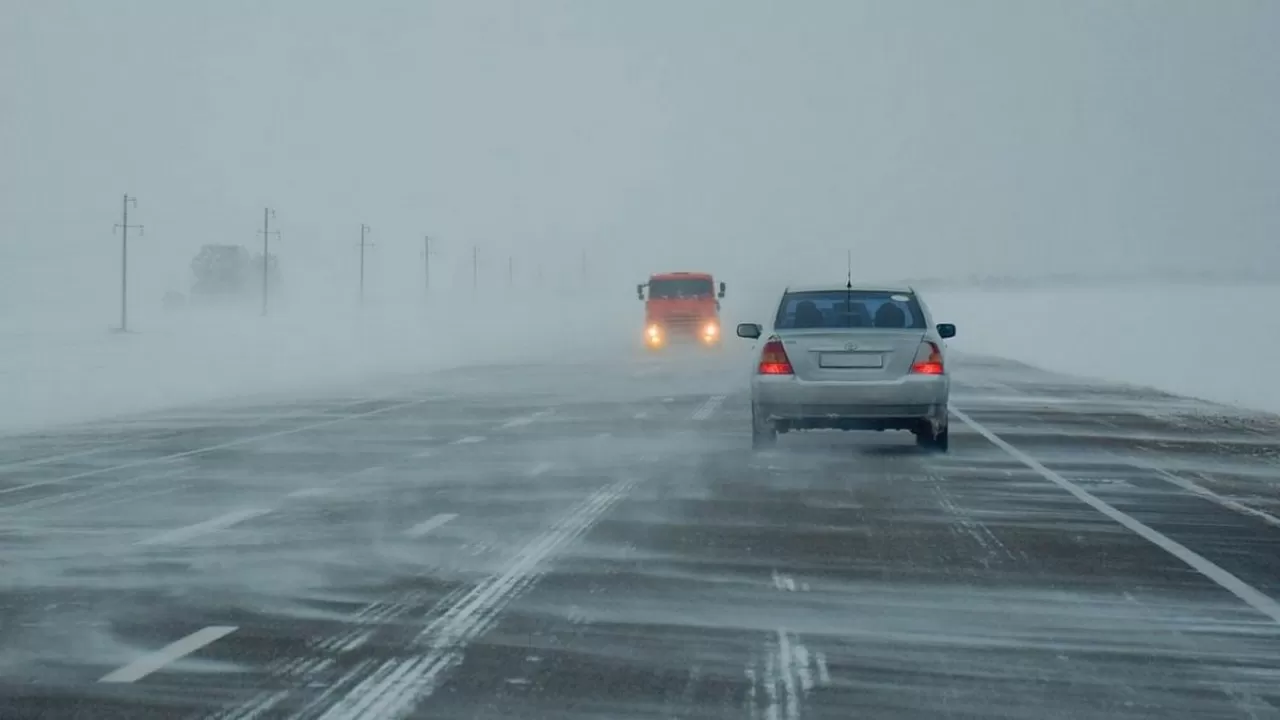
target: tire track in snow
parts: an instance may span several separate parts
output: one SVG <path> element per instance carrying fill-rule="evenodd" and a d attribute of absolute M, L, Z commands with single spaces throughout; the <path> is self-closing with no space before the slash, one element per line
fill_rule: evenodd
<path fill-rule="evenodd" d="M 720 406 L 727 396 L 722 395 L 715 395 L 710 397 L 700 406 L 696 409 L 692 415 L 692 419 L 696 421 L 703 421 L 708 419 Z"/>
<path fill-rule="evenodd" d="M 434 619 L 414 642 L 427 644 L 428 652 L 415 658 L 399 658 L 379 663 L 376 659 L 363 659 L 344 675 L 334 679 L 319 677 L 334 664 L 314 656 L 351 653 L 370 642 L 380 628 L 406 615 L 430 596 L 426 591 L 408 591 L 393 598 L 373 601 L 351 615 L 345 632 L 309 640 L 307 655 L 274 661 L 265 668 L 269 676 L 284 680 L 294 687 L 306 687 L 316 681 L 328 687 L 292 716 L 311 717 L 385 717 L 383 708 L 412 707 L 413 703 L 429 694 L 440 675 L 459 661 L 466 644 L 487 630 L 503 607 L 539 579 L 538 565 L 587 530 L 634 486 L 634 480 L 619 481 L 592 495 L 528 545 L 503 570 L 472 588 L 460 587 L 445 595 L 425 616 Z M 290 698 L 290 691 L 265 690 L 246 702 L 207 717 L 219 720 L 253 720 L 274 711 Z M 354 714 L 372 703 L 373 713 Z M 388 679 L 405 681 L 384 686 L 377 683 Z M 333 714 L 340 710 L 353 714 Z"/>
<path fill-rule="evenodd" d="M 770 720 L 800 720 L 804 713 L 804 701 L 815 688 L 831 684 L 831 680 L 825 654 L 811 652 L 800 636 L 780 625 L 772 636 L 766 641 L 762 661 L 754 653 L 745 671 L 748 687 L 745 701 L 747 716 L 753 719 Z M 794 578 L 775 569 L 771 576 L 773 588 L 784 593 L 808 592 L 809 583 L 797 583 Z"/>

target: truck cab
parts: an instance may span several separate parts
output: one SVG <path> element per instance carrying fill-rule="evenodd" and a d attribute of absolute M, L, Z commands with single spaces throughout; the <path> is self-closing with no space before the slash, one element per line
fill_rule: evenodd
<path fill-rule="evenodd" d="M 725 283 L 719 282 L 718 289 L 711 274 L 694 272 L 672 272 L 651 275 L 648 282 L 637 286 L 638 298 L 645 302 L 645 321 L 644 336 L 647 347 L 657 349 L 676 343 L 696 343 L 708 346 L 718 346 L 721 338 L 719 299 L 725 297 Z"/>

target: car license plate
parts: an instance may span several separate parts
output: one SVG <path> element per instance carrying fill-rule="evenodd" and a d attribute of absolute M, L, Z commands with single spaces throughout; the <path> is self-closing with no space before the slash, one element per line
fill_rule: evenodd
<path fill-rule="evenodd" d="M 883 367 L 883 356 L 878 353 L 821 353 L 819 361 L 820 367 L 827 368 L 842 368 L 871 369 Z"/>

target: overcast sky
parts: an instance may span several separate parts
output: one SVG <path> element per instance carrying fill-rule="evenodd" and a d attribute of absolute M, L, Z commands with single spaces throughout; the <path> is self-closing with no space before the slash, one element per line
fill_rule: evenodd
<path fill-rule="evenodd" d="M 442 275 L 466 266 L 476 244 L 495 277 L 513 254 L 519 267 L 575 274 L 584 248 L 593 270 L 619 280 L 621 293 L 654 269 L 707 269 L 729 277 L 776 272 L 810 280 L 842 270 L 847 247 L 870 275 L 1066 270 L 1152 263 L 1183 267 L 1240 267 L 1280 261 L 1280 3 L 1271 0 L 930 2 L 830 0 L 333 1 L 329 0 L 0 0 L 0 214 L 0 297 L 12 313 L 28 288 L 109 299 L 118 271 L 118 237 L 111 235 L 124 191 L 137 196 L 146 234 L 133 247 L 143 293 L 186 288 L 188 262 L 202 243 L 256 243 L 264 204 L 276 208 L 285 271 L 352 290 L 359 225 L 368 222 L 378 243 L 370 270 L 389 285 L 417 271 L 422 233 L 437 235 Z"/>

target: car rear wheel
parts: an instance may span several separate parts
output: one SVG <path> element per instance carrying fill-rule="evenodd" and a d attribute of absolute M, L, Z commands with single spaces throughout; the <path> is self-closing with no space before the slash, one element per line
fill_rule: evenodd
<path fill-rule="evenodd" d="M 944 425 L 934 439 L 933 447 L 939 452 L 946 453 L 949 449 L 949 426 Z"/>
<path fill-rule="evenodd" d="M 775 446 L 777 441 L 777 430 L 772 423 L 760 419 L 754 406 L 752 412 L 752 445 L 753 449 L 766 449 Z"/>
<path fill-rule="evenodd" d="M 947 424 L 936 430 L 931 422 L 924 420 L 914 432 L 918 446 L 925 449 L 946 453 L 949 448 L 949 428 Z"/>

